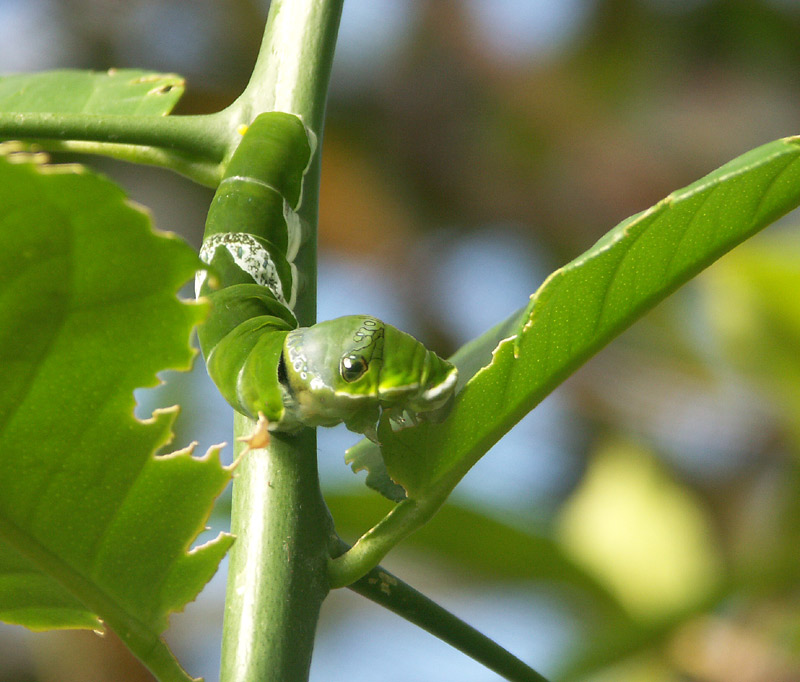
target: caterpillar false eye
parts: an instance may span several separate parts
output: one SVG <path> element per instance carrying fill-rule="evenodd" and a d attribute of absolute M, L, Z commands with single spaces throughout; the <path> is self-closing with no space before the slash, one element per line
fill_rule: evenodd
<path fill-rule="evenodd" d="M 293 431 L 302 427 L 331 426 L 342 422 L 357 433 L 373 434 L 382 408 L 396 414 L 436 413 L 453 396 L 457 369 L 407 334 L 370 316 L 348 316 L 300 328 L 293 310 L 299 291 L 294 259 L 306 236 L 297 211 L 302 200 L 303 180 L 314 153 L 315 139 L 297 116 L 280 112 L 262 113 L 246 130 L 211 203 L 200 257 L 209 267 L 197 275 L 195 292 L 211 301 L 211 314 L 198 333 L 210 376 L 233 408 L 253 418 L 263 413 L 273 431 Z"/>
<path fill-rule="evenodd" d="M 351 383 L 362 377 L 368 369 L 368 364 L 363 357 L 359 355 L 350 354 L 343 357 L 340 363 L 340 372 L 342 379 L 346 382 Z"/>

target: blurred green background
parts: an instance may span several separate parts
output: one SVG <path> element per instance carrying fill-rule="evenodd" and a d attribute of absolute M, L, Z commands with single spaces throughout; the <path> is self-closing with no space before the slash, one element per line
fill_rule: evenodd
<path fill-rule="evenodd" d="M 579 254 L 615 224 L 755 145 L 800 132 L 800 2 L 790 0 L 346 0 L 325 131 L 320 226 L 320 319 L 367 311 L 409 330 L 445 355 L 521 306 L 550 271 Z M 798 682 L 800 669 L 800 228 L 794 214 L 733 252 L 634 326 L 543 403 L 469 473 L 439 517 L 386 559 L 384 564 L 555 680 L 635 682 Z M 180 113 L 212 112 L 231 102 L 244 85 L 258 49 L 267 3 L 238 0 L 0 0 L 0 70 L 5 73 L 56 68 L 141 67 L 183 73 L 190 84 Z M 349 592 L 341 590 L 325 603 L 311 680 L 498 680 L 459 653 Z M 35 634 L 0 625 L 0 682 L 133 682 L 150 679 L 112 638 L 79 632 Z M 159 170 L 91 161 L 152 210 L 157 225 L 199 245 L 210 191 Z M 230 441 L 230 416 L 199 365 L 191 375 L 166 374 L 163 388 L 138 394 L 141 417 L 160 404 L 182 403 L 176 444 Z M 388 506 L 342 463 L 353 434 L 337 429 L 320 432 L 320 469 L 326 494 L 344 537 L 354 540 Z M 216 680 L 224 588 L 224 570 L 194 604 L 175 618 L 168 638 L 191 673 Z M 226 499 L 211 522 L 225 527 Z"/>

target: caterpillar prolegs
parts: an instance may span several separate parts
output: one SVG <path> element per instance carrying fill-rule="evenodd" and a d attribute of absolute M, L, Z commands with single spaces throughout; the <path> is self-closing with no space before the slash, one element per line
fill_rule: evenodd
<path fill-rule="evenodd" d="M 303 238 L 297 211 L 302 199 L 302 182 L 314 151 L 313 138 L 298 117 L 278 111 L 261 114 L 248 128 L 212 201 L 200 254 L 209 269 L 198 274 L 195 292 L 211 301 L 212 311 L 198 333 L 209 374 L 227 401 L 238 411 L 253 418 L 263 412 L 271 430 L 293 431 L 305 426 L 331 426 L 342 422 L 350 429 L 376 440 L 376 425 L 385 410 L 392 419 L 416 423 L 417 417 L 439 419 L 453 397 L 457 376 L 456 368 L 407 334 L 370 316 L 352 315 L 300 328 L 293 311 L 299 286 L 293 262 Z"/>

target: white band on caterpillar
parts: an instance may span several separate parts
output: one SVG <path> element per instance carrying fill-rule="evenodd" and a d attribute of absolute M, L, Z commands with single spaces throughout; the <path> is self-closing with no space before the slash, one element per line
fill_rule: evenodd
<path fill-rule="evenodd" d="M 267 287 L 283 305 L 290 307 L 284 295 L 282 284 L 274 263 L 267 249 L 259 243 L 257 239 L 248 233 L 229 232 L 210 235 L 204 242 L 200 251 L 200 259 L 207 264 L 211 263 L 218 248 L 223 247 L 227 250 L 238 267 L 251 276 L 256 283 Z M 207 272 L 203 271 L 196 276 L 196 290 L 197 296 L 206 276 Z"/>

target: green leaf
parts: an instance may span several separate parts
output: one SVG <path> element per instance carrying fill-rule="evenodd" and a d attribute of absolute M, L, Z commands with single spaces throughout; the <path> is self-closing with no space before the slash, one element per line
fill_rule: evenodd
<path fill-rule="evenodd" d="M 449 359 L 458 368 L 459 374 L 457 391 L 461 390 L 466 382 L 483 367 L 491 362 L 493 351 L 502 340 L 514 336 L 519 328 L 527 319 L 526 308 L 521 308 L 502 322 L 496 325 L 483 334 L 464 345 Z M 367 470 L 365 484 L 393 502 L 399 502 L 406 498 L 405 489 L 391 479 L 383 459 L 380 447 L 372 441 L 363 439 L 347 450 L 345 456 L 345 462 L 356 472 Z"/>
<path fill-rule="evenodd" d="M 19 74 L 0 77 L 0 140 L 23 140 L 47 151 L 96 154 L 141 164 L 150 164 L 168 168 L 209 186 L 216 186 L 220 180 L 223 160 L 229 152 L 232 140 L 239 141 L 228 113 L 200 116 L 167 116 L 183 94 L 184 82 L 180 76 L 136 70 L 111 70 L 105 73 L 74 70 L 59 70 L 34 74 Z"/>
<path fill-rule="evenodd" d="M 206 312 L 203 306 L 179 301 L 175 293 L 200 264 L 192 249 L 173 236 L 153 233 L 148 216 L 130 204 L 116 185 L 77 166 L 61 167 L 32 164 L 28 155 L 0 157 L 0 490 L 0 618 L 32 628 L 110 626 L 161 679 L 187 679 L 160 639 L 169 615 L 193 599 L 214 572 L 231 541 L 226 535 L 188 552 L 230 476 L 214 452 L 199 460 L 188 450 L 157 458 L 152 454 L 170 440 L 174 411 L 162 411 L 144 423 L 133 416 L 133 389 L 157 384 L 157 371 L 189 368 L 194 354 L 188 342 L 190 331 Z"/>
<path fill-rule="evenodd" d="M 531 299 L 527 322 L 515 338 L 500 343 L 491 362 L 465 385 L 449 418 L 440 424 L 424 424 L 394 434 L 386 422 L 379 432 L 388 473 L 405 488 L 410 498 L 442 500 L 468 470 L 500 437 L 588 358 L 649 309 L 720 256 L 800 203 L 800 140 L 789 137 L 755 149 L 617 226 L 588 251 L 551 275 Z"/>
<path fill-rule="evenodd" d="M 7 112 L 115 115 L 129 115 L 158 116 L 168 114 L 182 96 L 184 89 L 184 80 L 180 76 L 132 69 L 112 70 L 104 73 L 76 70 L 59 70 L 30 74 L 17 74 L 0 77 L 0 111 Z"/>
<path fill-rule="evenodd" d="M 453 410 L 444 422 L 394 431 L 388 419 L 382 417 L 378 434 L 388 477 L 405 489 L 407 497 L 343 554 L 330 561 L 329 576 L 332 586 L 348 585 L 376 566 L 391 548 L 430 519 L 463 476 L 509 429 L 593 354 L 652 307 L 716 259 L 800 203 L 800 138 L 785 138 L 752 150 L 648 209 L 622 222 L 583 255 L 551 274 L 531 299 L 524 322 L 517 333 L 502 341 L 493 352 L 491 362 L 472 376 L 457 396 Z"/>

